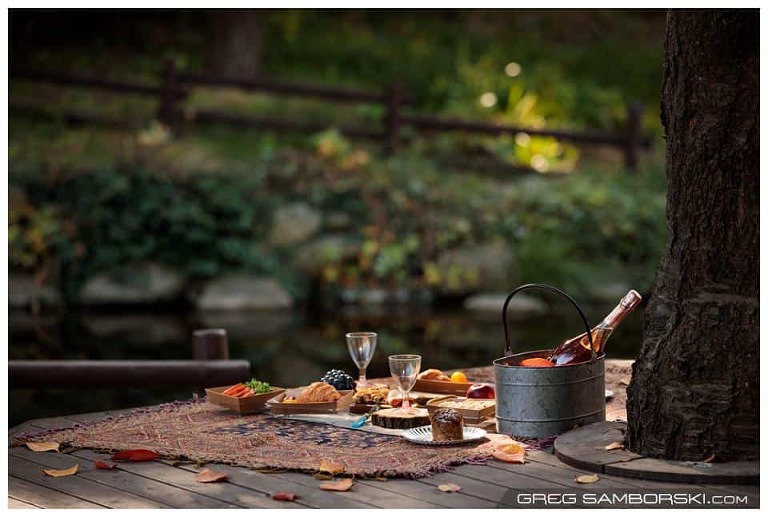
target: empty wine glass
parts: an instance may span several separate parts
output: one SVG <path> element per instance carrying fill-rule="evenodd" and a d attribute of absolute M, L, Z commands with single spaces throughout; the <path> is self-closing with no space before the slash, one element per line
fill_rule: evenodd
<path fill-rule="evenodd" d="M 347 347 L 352 358 L 359 370 L 359 378 L 356 384 L 358 388 L 367 386 L 368 384 L 366 377 L 366 369 L 374 354 L 377 343 L 377 334 L 373 332 L 353 332 L 346 334 Z"/>
<path fill-rule="evenodd" d="M 402 401 L 401 409 L 396 410 L 397 413 L 408 414 L 412 412 L 409 399 L 409 394 L 415 382 L 421 366 L 421 355 L 403 354 L 405 355 L 393 355 L 388 357 L 389 361 L 390 371 L 401 393 Z"/>

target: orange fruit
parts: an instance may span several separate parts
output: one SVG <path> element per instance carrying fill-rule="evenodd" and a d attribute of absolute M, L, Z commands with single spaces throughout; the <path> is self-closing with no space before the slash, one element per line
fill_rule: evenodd
<path fill-rule="evenodd" d="M 466 383 L 469 381 L 464 373 L 460 371 L 456 371 L 451 374 L 450 378 L 452 382 L 462 383 Z"/>
<path fill-rule="evenodd" d="M 554 363 L 544 358 L 530 358 L 523 360 L 520 364 L 521 366 L 530 367 L 555 367 Z"/>

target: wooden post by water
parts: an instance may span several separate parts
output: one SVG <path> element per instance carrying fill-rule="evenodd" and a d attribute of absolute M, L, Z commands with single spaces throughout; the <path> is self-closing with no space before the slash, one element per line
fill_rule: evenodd
<path fill-rule="evenodd" d="M 638 160 L 639 154 L 642 144 L 642 107 L 636 103 L 632 103 L 628 106 L 626 139 L 625 156 L 625 163 L 628 169 L 636 172 L 638 167 Z"/>
<path fill-rule="evenodd" d="M 399 81 L 395 81 L 389 88 L 387 99 L 387 108 L 385 116 L 386 136 L 387 134 L 386 150 L 387 154 L 394 154 L 398 148 L 400 133 L 400 128 L 402 124 L 402 118 L 400 112 L 400 108 L 403 102 L 404 98 L 402 85 Z"/>
<path fill-rule="evenodd" d="M 201 329 L 193 332 L 193 358 L 196 360 L 225 360 L 229 359 L 229 348 L 228 337 L 225 329 Z"/>
<path fill-rule="evenodd" d="M 182 120 L 181 110 L 178 104 L 179 98 L 179 83 L 178 74 L 175 63 L 172 59 L 166 59 L 164 63 L 162 90 L 158 115 L 159 121 L 166 125 L 172 133 L 176 134 L 180 133 Z"/>

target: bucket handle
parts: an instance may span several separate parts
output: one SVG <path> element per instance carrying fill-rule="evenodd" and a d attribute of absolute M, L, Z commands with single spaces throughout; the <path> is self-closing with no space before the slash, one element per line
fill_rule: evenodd
<path fill-rule="evenodd" d="M 585 326 L 590 345 L 594 352 L 593 340 L 590 326 L 586 317 L 581 309 L 574 299 L 564 292 L 559 289 L 549 285 L 532 283 L 523 285 L 517 288 L 511 293 L 507 297 L 503 305 L 502 312 L 502 319 L 505 341 L 505 355 L 511 355 L 512 345 L 509 335 L 507 317 L 507 310 L 510 302 L 514 295 L 520 291 L 535 288 L 549 291 L 560 295 L 569 301 L 577 310 Z"/>

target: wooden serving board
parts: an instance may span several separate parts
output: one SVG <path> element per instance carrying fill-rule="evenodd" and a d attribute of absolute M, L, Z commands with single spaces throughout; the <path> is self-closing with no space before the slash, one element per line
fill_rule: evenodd
<path fill-rule="evenodd" d="M 482 399 L 467 399 L 464 397 L 455 397 L 447 396 L 441 399 L 434 399 L 426 406 L 431 415 L 435 410 L 442 408 L 447 408 L 454 409 L 461 414 L 466 421 L 473 422 L 478 422 L 487 418 L 495 415 L 496 405 L 494 400 Z"/>
<path fill-rule="evenodd" d="M 352 403 L 354 390 L 346 390 L 338 392 L 343 396 L 336 401 L 332 402 L 312 403 L 288 403 L 284 402 L 285 392 L 267 401 L 267 405 L 271 410 L 273 414 L 287 415 L 288 414 L 313 414 L 334 413 L 348 409 Z"/>
<path fill-rule="evenodd" d="M 417 391 L 439 394 L 449 394 L 463 396 L 466 394 L 468 388 L 472 386 L 475 382 L 465 382 L 467 383 L 448 381 L 440 381 L 417 379 L 414 385 L 413 389 Z"/>
<path fill-rule="evenodd" d="M 209 403 L 235 411 L 242 415 L 258 412 L 265 409 L 267 401 L 284 393 L 286 389 L 274 387 L 272 391 L 266 393 L 243 397 L 234 397 L 221 393 L 232 386 L 221 386 L 221 387 L 206 388 L 207 399 Z"/>
<path fill-rule="evenodd" d="M 376 426 L 392 429 L 409 429 L 422 426 L 429 425 L 430 421 L 428 410 L 421 408 L 414 408 L 413 413 L 404 415 L 398 413 L 398 408 L 391 408 L 389 409 L 383 409 L 376 412 L 371 416 L 371 423 Z"/>

